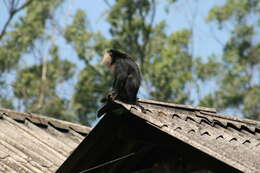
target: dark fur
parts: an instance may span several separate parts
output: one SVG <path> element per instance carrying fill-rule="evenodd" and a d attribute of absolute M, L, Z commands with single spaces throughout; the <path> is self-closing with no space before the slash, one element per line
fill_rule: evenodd
<path fill-rule="evenodd" d="M 110 55 L 112 59 L 111 68 L 113 68 L 113 77 L 114 79 L 112 91 L 112 96 L 116 99 L 118 99 L 124 102 L 131 103 L 135 103 L 137 99 L 137 95 L 141 82 L 141 77 L 139 69 L 137 65 L 132 58 L 128 55 L 124 53 L 120 52 L 116 50 L 109 50 L 108 52 Z"/>
<path fill-rule="evenodd" d="M 110 70 L 113 74 L 113 80 L 114 78 L 113 84 L 112 91 L 106 99 L 104 99 L 108 102 L 98 111 L 98 117 L 99 117 L 106 112 L 111 109 L 116 107 L 116 106 L 112 101 L 116 99 L 120 100 L 126 103 L 135 104 L 137 104 L 137 95 L 139 88 L 141 84 L 141 77 L 139 69 L 137 65 L 132 58 L 128 55 L 119 51 L 115 50 L 110 50 L 106 52 L 110 55 L 105 58 L 111 58 L 113 59 L 109 59 L 110 64 L 106 64 L 110 69 Z"/>

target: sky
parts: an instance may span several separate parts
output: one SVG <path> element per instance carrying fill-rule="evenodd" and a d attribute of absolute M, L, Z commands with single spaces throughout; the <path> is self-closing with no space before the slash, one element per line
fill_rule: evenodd
<path fill-rule="evenodd" d="M 205 20 L 209 10 L 214 6 L 223 4 L 225 0 L 180 0 L 173 5 L 166 4 L 167 0 L 157 0 L 157 6 L 156 11 L 155 24 L 163 20 L 166 20 L 167 26 L 166 32 L 169 34 L 185 28 L 193 30 L 192 53 L 194 57 L 203 57 L 205 62 L 210 55 L 215 54 L 219 57 L 221 56 L 222 49 L 230 35 L 228 28 L 221 30 L 217 27 L 216 23 L 206 23 Z M 109 26 L 106 20 L 106 11 L 110 9 L 104 0 L 67 0 L 63 7 L 58 10 L 57 14 L 61 14 L 58 20 L 59 24 L 63 27 L 70 23 L 73 15 L 78 9 L 82 9 L 87 13 L 87 17 L 90 24 L 90 29 L 93 31 L 99 31 L 107 38 L 111 38 L 109 31 Z M 76 58 L 77 56 L 71 47 L 66 43 L 64 39 L 58 37 L 56 41 L 60 46 L 60 53 L 64 59 L 67 59 L 77 64 L 77 73 L 84 67 L 83 63 Z M 69 84 L 62 84 L 62 90 L 58 91 L 60 95 L 66 98 L 70 98 L 73 92 L 73 87 L 77 80 L 76 76 Z M 196 100 L 204 95 L 211 92 L 214 87 L 214 83 L 207 83 L 208 86 L 203 88 L 203 91 L 200 96 L 195 92 L 193 92 L 192 97 Z M 21 62 L 23 67 L 36 63 L 35 58 L 25 55 L 27 57 Z M 7 19 L 7 13 L 5 10 L 1 10 L 0 15 L 0 29 L 2 28 L 4 23 Z M 9 79 L 11 83 L 16 76 L 12 73 Z M 6 9 L 2 0 L 0 3 L 0 9 Z M 106 0 L 111 4 L 113 4 L 114 0 Z M 166 13 L 165 8 L 168 8 L 169 13 Z"/>
<path fill-rule="evenodd" d="M 208 23 L 207 25 L 204 20 L 207 15 L 209 10 L 214 6 L 223 4 L 224 0 L 215 0 L 211 1 L 201 0 L 179 0 L 176 4 L 168 7 L 170 12 L 167 16 L 164 9 L 167 4 L 163 3 L 158 3 L 156 14 L 155 23 L 158 23 L 162 20 L 166 19 L 168 25 L 167 30 L 168 33 L 174 32 L 185 28 L 189 28 L 193 27 L 194 31 L 194 52 L 195 56 L 199 56 L 206 57 L 213 53 L 221 53 L 222 45 L 217 41 L 215 37 L 217 37 L 222 44 L 226 42 L 229 36 L 228 32 L 224 31 L 219 31 L 213 23 L 210 28 Z M 80 8 L 86 11 L 91 24 L 93 30 L 100 30 L 104 35 L 108 37 L 110 36 L 108 30 L 109 26 L 105 20 L 105 11 L 108 10 L 108 6 L 104 2 L 103 0 L 90 1 L 78 0 L 72 5 L 74 6 L 73 10 Z M 157 2 L 166 2 L 161 0 L 157 0 Z"/>
<path fill-rule="evenodd" d="M 209 10 L 214 6 L 223 4 L 224 0 L 213 0 L 209 1 L 203 0 L 181 0 L 177 1 L 174 5 L 168 5 L 164 3 L 167 1 L 157 0 L 157 4 L 155 23 L 159 23 L 160 21 L 165 19 L 168 26 L 166 31 L 169 33 L 177 31 L 186 28 L 190 29 L 191 27 L 193 30 L 193 54 L 196 58 L 196 56 L 207 57 L 214 53 L 220 55 L 223 46 L 229 37 L 229 32 L 226 30 L 220 31 L 214 22 L 213 24 L 205 23 L 205 19 L 207 15 Z M 93 1 L 79 0 L 76 1 L 72 0 L 67 0 L 60 12 L 66 14 L 60 19 L 59 23 L 64 26 L 71 22 L 71 17 L 78 9 L 82 9 L 87 12 L 87 17 L 89 21 L 91 26 L 91 30 L 96 31 L 101 31 L 105 37 L 110 38 L 109 30 L 109 26 L 106 20 L 106 12 L 109 8 L 107 4 L 102 0 L 91 0 Z M 6 9 L 2 0 L 0 3 L 0 9 L 4 9 L 0 13 L 0 29 L 2 28 L 4 23 L 7 19 Z M 68 50 L 69 52 L 65 51 L 67 56 L 75 57 L 72 50 Z M 61 41 L 62 45 L 65 50 L 70 49 Z M 165 11 L 166 5 L 170 11 L 167 15 Z M 115 0 L 106 0 L 112 4 Z M 27 63 L 30 64 L 31 63 L 30 59 Z M 76 58 L 69 58 L 71 59 L 75 59 L 77 62 Z"/>

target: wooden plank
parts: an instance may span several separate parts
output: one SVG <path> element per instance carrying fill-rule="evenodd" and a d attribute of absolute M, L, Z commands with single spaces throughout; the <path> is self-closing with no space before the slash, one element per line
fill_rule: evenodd
<path fill-rule="evenodd" d="M 62 154 L 56 151 L 55 149 L 51 148 L 45 144 L 40 141 L 36 138 L 32 136 L 22 129 L 15 126 L 9 122 L 5 120 L 4 119 L 5 122 L 0 123 L 0 127 L 1 131 L 0 132 L 2 140 L 6 141 L 8 144 L 13 146 L 24 153 L 28 156 L 35 160 L 39 161 L 40 164 L 44 159 L 44 163 L 42 163 L 43 166 L 47 164 L 48 166 L 54 165 L 59 166 L 65 158 Z M 51 162 L 47 161 L 51 159 Z"/>
<path fill-rule="evenodd" d="M 76 148 L 81 141 L 82 141 L 84 137 L 77 133 L 73 131 L 71 131 L 67 133 L 62 133 L 53 127 L 51 126 L 49 126 L 46 130 L 47 132 L 53 136 L 58 140 L 62 141 L 68 145 L 73 148 Z"/>

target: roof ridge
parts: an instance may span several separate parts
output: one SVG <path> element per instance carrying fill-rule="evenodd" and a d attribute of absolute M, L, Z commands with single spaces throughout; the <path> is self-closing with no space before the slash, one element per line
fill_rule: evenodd
<path fill-rule="evenodd" d="M 2 108 L 0 108 L 0 114 L 5 115 L 15 120 L 24 122 L 26 119 L 31 121 L 33 123 L 39 125 L 46 126 L 46 127 L 50 125 L 57 129 L 64 131 L 72 130 L 77 132 L 81 134 L 87 134 L 90 132 L 91 128 L 86 126 L 62 120 L 57 119 L 50 117 L 38 114 L 27 112 L 28 113 L 22 112 L 20 112 L 13 110 Z"/>
<path fill-rule="evenodd" d="M 257 126 L 260 125 L 260 121 L 250 119 L 238 117 L 232 115 L 220 113 L 213 113 L 202 111 L 198 111 L 201 113 L 205 115 L 208 115 L 212 117 L 215 117 L 228 120 L 234 121 L 236 122 L 248 124 Z"/>
<path fill-rule="evenodd" d="M 165 106 L 169 107 L 178 108 L 192 110 L 204 111 L 209 112 L 215 113 L 217 112 L 215 108 L 204 107 L 200 106 L 195 106 L 180 104 L 170 103 L 166 102 L 158 101 L 147 99 L 138 99 L 138 102 L 150 104 Z"/>
<path fill-rule="evenodd" d="M 185 109 L 189 110 L 198 111 L 203 114 L 205 115 L 205 114 L 210 116 L 224 119 L 248 124 L 257 126 L 260 125 L 260 121 L 244 118 L 237 117 L 232 115 L 220 113 L 217 112 L 215 108 L 211 108 L 198 106 L 192 106 L 188 105 L 171 103 L 165 102 L 157 101 L 146 99 L 138 99 L 138 102 L 142 103 L 158 105 L 170 107 L 177 108 Z"/>
<path fill-rule="evenodd" d="M 151 100 L 143 99 L 141 99 L 137 100 L 141 103 L 154 105 L 165 106 L 169 107 L 186 109 L 195 113 L 194 115 L 198 116 L 202 116 L 205 118 L 210 118 L 210 117 L 214 119 L 215 118 L 226 120 L 233 123 L 238 123 L 250 126 L 254 126 L 256 128 L 260 130 L 260 121 L 253 120 L 244 118 L 236 117 L 231 115 L 223 114 L 215 112 L 210 112 L 211 108 L 205 110 L 203 106 L 202 108 L 204 109 L 200 109 L 201 107 L 197 107 L 182 105 L 175 104 L 163 102 L 160 102 Z M 136 107 L 134 105 L 130 105 L 117 100 L 115 102 L 125 107 L 126 109 L 131 110 L 132 107 Z"/>

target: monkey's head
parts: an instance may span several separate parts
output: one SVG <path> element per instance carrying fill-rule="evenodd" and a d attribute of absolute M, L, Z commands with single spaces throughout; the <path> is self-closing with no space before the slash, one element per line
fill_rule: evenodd
<path fill-rule="evenodd" d="M 117 59 L 122 58 L 126 58 L 128 57 L 127 54 L 124 53 L 117 50 L 111 49 L 105 52 L 102 60 L 102 64 L 106 65 L 108 68 L 112 68 L 113 64 L 115 63 Z"/>

